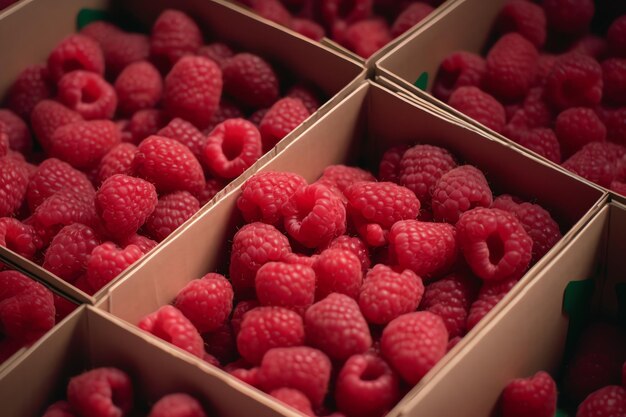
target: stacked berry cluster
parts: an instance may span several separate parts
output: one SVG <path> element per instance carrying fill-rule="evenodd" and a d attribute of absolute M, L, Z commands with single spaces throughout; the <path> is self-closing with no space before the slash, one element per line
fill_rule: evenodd
<path fill-rule="evenodd" d="M 298 174 L 282 172 L 255 173 L 242 187 L 236 203 L 246 223 L 233 237 L 227 274 L 210 273 L 185 285 L 172 302 L 140 320 L 139 327 L 215 365 L 308 415 L 323 415 L 336 408 L 344 416 L 382 416 L 509 292 L 529 267 L 561 238 L 558 225 L 544 208 L 504 194 L 495 198 L 482 171 L 470 165 L 460 165 L 446 149 L 429 145 L 390 148 L 381 160 L 378 178 L 363 169 L 342 165 L 328 166 L 318 180 L 310 184 Z"/>
<path fill-rule="evenodd" d="M 49 406 L 44 413 L 42 417 L 101 417 L 110 416 L 123 417 L 134 415 L 133 411 L 137 409 L 132 381 L 129 375 L 119 369 L 111 367 L 102 367 L 87 371 L 70 379 L 66 389 L 67 401 L 63 400 L 58 401 Z M 208 417 L 202 404 L 191 396 L 184 393 L 173 393 L 164 396 L 151 406 L 149 412 L 139 414 L 151 417 Z"/>
<path fill-rule="evenodd" d="M 561 386 L 559 404 L 560 408 L 571 411 L 570 415 L 578 417 L 609 417 L 626 415 L 626 335 L 621 327 L 602 322 L 594 322 L 587 327 L 582 334 L 572 356 L 565 365 Z M 504 389 L 502 395 L 502 417 L 512 417 L 532 416 L 539 417 L 553 417 L 557 409 L 557 385 L 548 373 L 541 371 L 532 377 L 513 380 Z"/>
<path fill-rule="evenodd" d="M 442 62 L 433 89 L 433 94 L 453 107 L 525 147 L 600 185 L 626 194 L 626 93 L 626 15 L 611 17 L 610 25 L 599 34 L 590 33 L 596 7 L 593 0 L 543 0 L 541 5 L 522 0 L 511 0 L 505 4 L 495 22 L 493 30 L 498 39 L 488 50 L 485 58 L 465 51 L 454 52 Z M 597 7 L 612 7 L 599 2 Z"/>
<path fill-rule="evenodd" d="M 330 38 L 364 58 L 367 58 L 394 39 L 408 30 L 430 14 L 443 0 L 410 1 L 382 0 L 323 0 L 319 1 L 305 0 L 239 0 L 263 17 L 312 39 L 319 40 L 325 36 Z"/>
<path fill-rule="evenodd" d="M 182 12 L 167 9 L 157 19 L 149 36 L 126 32 L 104 21 L 93 22 L 60 42 L 49 55 L 46 65 L 35 65 L 24 70 L 14 82 L 6 98 L 7 109 L 0 109 L 0 244 L 33 261 L 90 294 L 104 286 L 188 219 L 229 181 L 242 173 L 269 149 L 317 109 L 317 94 L 303 84 L 293 85 L 282 99 L 279 78 L 273 67 L 261 57 L 246 52 L 236 53 L 225 44 L 214 42 L 203 46 L 203 36 L 195 22 Z M 38 141 L 34 152 L 31 131 Z"/>

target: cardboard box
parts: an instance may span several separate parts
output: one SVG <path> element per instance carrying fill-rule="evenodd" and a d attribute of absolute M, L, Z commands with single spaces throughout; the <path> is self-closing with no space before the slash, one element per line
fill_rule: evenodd
<path fill-rule="evenodd" d="M 175 2 L 167 0 L 132 0 L 128 1 L 114 0 L 58 0 L 53 8 L 44 0 L 25 0 L 0 14 L 0 60 L 3 64 L 3 69 L 0 73 L 0 97 L 4 93 L 22 69 L 29 65 L 45 61 L 51 50 L 66 36 L 76 31 L 77 17 L 80 11 L 91 10 L 109 11 L 112 15 L 131 16 L 149 32 L 150 25 L 165 8 L 175 8 L 186 12 L 196 20 L 206 34 L 233 44 L 243 49 L 257 53 L 318 86 L 329 99 L 320 109 L 283 140 L 290 141 L 301 131 L 316 120 L 365 78 L 365 71 L 361 64 L 348 59 L 329 48 L 301 38 L 294 37 L 248 12 L 242 13 L 239 8 L 222 1 L 187 0 Z M 6 256 L 12 264 L 33 274 L 81 302 L 93 304 L 105 294 L 104 288 L 91 297 L 35 264 L 4 248 L 0 248 L 0 255 Z M 26 28 L 36 28 L 30 37 L 16 37 L 15 33 L 21 33 Z M 235 180 L 230 186 L 234 186 L 239 182 Z M 219 193 L 213 200 L 219 199 Z"/>
<path fill-rule="evenodd" d="M 569 319 L 564 306 L 564 295 L 570 285 L 590 279 L 594 280 L 595 292 L 592 302 L 592 312 L 616 318 L 618 311 L 617 285 L 625 286 L 626 258 L 622 255 L 626 249 L 626 206 L 614 202 L 603 207 L 570 243 L 506 306 L 494 316 L 491 322 L 466 347 L 462 354 L 452 359 L 430 383 L 406 405 L 420 412 L 414 415 L 449 417 L 462 415 L 466 417 L 482 417 L 490 415 L 503 389 L 511 379 L 530 376 L 541 369 L 553 373 L 561 364 L 566 341 Z M 449 401 L 451 393 L 455 393 L 455 401 Z"/>
<path fill-rule="evenodd" d="M 532 268 L 506 299 L 454 348 L 454 353 L 460 352 L 478 330 L 490 322 L 495 312 L 504 307 L 514 294 L 522 290 L 527 283 L 531 282 L 544 265 L 575 237 L 580 228 L 605 201 L 606 195 L 601 190 L 578 181 L 535 158 L 531 158 L 504 144 L 471 130 L 457 122 L 401 97 L 382 87 L 367 81 L 291 143 L 278 145 L 278 155 L 261 167 L 262 171 L 288 171 L 298 173 L 311 182 L 318 178 L 325 167 L 332 164 L 361 162 L 362 166 L 376 169 L 383 150 L 400 143 L 429 143 L 447 148 L 461 160 L 475 165 L 484 171 L 494 190 L 511 193 L 540 203 L 560 220 L 564 238 L 549 253 Z M 99 307 L 132 324 L 136 324 L 142 317 L 171 302 L 179 290 L 190 281 L 212 271 L 221 270 L 228 257 L 229 244 L 236 229 L 242 222 L 235 204 L 240 192 L 240 187 L 235 187 L 194 220 L 184 226 L 184 230 L 141 261 L 137 268 L 110 289 L 108 295 L 99 302 Z M 415 395 L 455 354 L 446 356 L 410 393 L 409 397 Z M 398 407 L 389 415 L 398 415 L 404 412 L 404 407 Z"/>
<path fill-rule="evenodd" d="M 211 365 L 193 362 L 177 348 L 156 343 L 148 334 L 125 324 L 94 308 L 85 305 L 75 312 L 54 332 L 41 339 L 28 354 L 21 357 L 7 368 L 0 370 L 0 403 L 3 417 L 30 417 L 41 416 L 46 407 L 57 400 L 65 399 L 65 392 L 69 378 L 92 368 L 106 366 L 118 367 L 131 377 L 136 395 L 136 404 L 143 403 L 144 407 L 155 402 L 164 395 L 176 392 L 185 392 L 197 398 L 211 414 L 226 417 L 237 417 L 251 415 L 262 417 L 285 416 L 300 416 L 288 408 L 261 395 L 249 386 L 226 377 L 224 373 Z"/>

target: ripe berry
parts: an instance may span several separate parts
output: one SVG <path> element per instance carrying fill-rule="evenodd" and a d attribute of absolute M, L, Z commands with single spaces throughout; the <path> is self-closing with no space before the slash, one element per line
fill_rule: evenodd
<path fill-rule="evenodd" d="M 515 285 L 520 278 L 513 276 L 502 280 L 484 282 L 479 292 L 478 297 L 472 304 L 467 319 L 467 330 L 469 331 L 502 300 Z"/>
<path fill-rule="evenodd" d="M 618 416 L 626 414 L 626 389 L 620 386 L 610 385 L 596 391 L 591 394 L 579 405 L 576 417 L 607 417 Z"/>
<path fill-rule="evenodd" d="M 160 67 L 167 69 L 171 68 L 179 59 L 185 55 L 195 54 L 202 44 L 202 33 L 194 21 L 184 13 L 177 10 L 167 9 L 162 12 L 152 27 L 150 42 L 150 55 L 156 60 Z"/>
<path fill-rule="evenodd" d="M 229 179 L 237 177 L 256 162 L 262 154 L 262 146 L 261 135 L 255 125 L 244 119 L 238 118 L 236 119 L 229 119 L 217 125 L 207 138 L 205 143 L 203 152 L 204 160 L 208 168 L 215 176 Z"/>
<path fill-rule="evenodd" d="M 464 51 L 457 51 L 447 56 L 441 63 L 434 82 L 432 91 L 434 96 L 446 102 L 447 102 L 455 90 L 461 87 L 472 86 L 480 88 L 483 83 L 486 71 L 486 63 L 484 58 L 476 54 Z"/>
<path fill-rule="evenodd" d="M 156 206 L 145 222 L 144 228 L 147 234 L 155 240 L 159 242 L 163 240 L 198 211 L 200 207 L 197 199 L 187 191 L 180 191 L 165 195 L 159 198 Z"/>
<path fill-rule="evenodd" d="M 548 22 L 550 28 L 563 34 L 574 35 L 587 32 L 592 19 L 594 15 L 595 9 L 593 0 L 579 0 L 575 1 L 569 0 L 544 0 L 543 6 Z"/>
<path fill-rule="evenodd" d="M 280 388 L 270 392 L 270 395 L 280 401 L 293 408 L 297 410 L 301 413 L 308 416 L 316 416 L 312 409 L 310 400 L 301 392 L 297 390 L 289 388 Z"/>
<path fill-rule="evenodd" d="M 233 292 L 231 284 L 226 278 L 219 274 L 213 273 L 209 273 L 201 278 L 190 282 L 178 292 L 173 304 L 177 308 L 188 318 L 201 333 L 214 331 L 220 328 L 227 320 L 231 312 L 233 305 Z"/>
<path fill-rule="evenodd" d="M 67 162 L 75 168 L 85 170 L 92 169 L 97 167 L 102 158 L 115 146 L 121 142 L 120 132 L 117 127 L 112 121 L 106 120 L 93 120 L 91 121 L 80 121 L 67 124 L 56 129 L 50 140 L 48 152 L 52 156 Z"/>
<path fill-rule="evenodd" d="M 4 124 L 4 128 L 0 130 L 4 130 L 7 136 L 9 148 L 26 155 L 30 154 L 33 145 L 31 135 L 29 128 L 21 118 L 10 110 L 6 109 L 0 109 L 0 125 Z"/>
<path fill-rule="evenodd" d="M 276 306 L 288 308 L 300 314 L 304 313 L 308 307 L 312 305 L 314 300 L 316 284 L 316 275 L 314 270 L 310 267 L 298 264 L 292 264 L 281 262 L 268 262 L 262 266 L 257 272 L 255 280 L 256 294 L 261 304 L 267 306 Z"/>
<path fill-rule="evenodd" d="M 443 174 L 456 166 L 454 159 L 448 151 L 440 147 L 429 145 L 416 145 L 404 152 L 400 161 L 398 173 L 399 184 L 405 186 L 415 193 L 421 204 L 422 208 L 429 207 L 431 202 L 432 190 L 438 180 Z"/>
<path fill-rule="evenodd" d="M 598 105 L 602 98 L 603 83 L 602 76 L 602 68 L 598 62 L 593 58 L 589 56 L 576 53 L 569 53 L 558 58 L 554 65 L 553 69 L 547 77 L 545 87 L 545 96 L 549 103 L 559 110 L 563 110 L 572 107 L 586 107 Z"/>
<path fill-rule="evenodd" d="M 100 184 L 110 177 L 117 174 L 130 175 L 132 168 L 132 162 L 137 151 L 137 147 L 131 143 L 121 143 L 110 149 L 101 159 L 98 168 L 97 179 L 97 183 Z"/>
<path fill-rule="evenodd" d="M 239 102 L 247 106 L 255 108 L 270 107 L 279 97 L 279 81 L 271 65 L 262 58 L 256 55 L 248 53 L 240 53 L 228 59 L 222 65 L 224 88 L 225 92 Z"/>
<path fill-rule="evenodd" d="M 519 0 L 515 0 L 507 3 L 503 6 L 497 18 L 496 25 L 497 31 L 502 34 L 510 32 L 517 32 L 532 43 L 535 47 L 540 48 L 543 46 L 546 40 L 546 16 L 541 6 L 530 2 Z"/>
<path fill-rule="evenodd" d="M 319 256 L 315 259 L 312 266 L 315 272 L 316 278 L 315 300 L 322 300 L 332 292 L 344 294 L 354 299 L 358 297 L 359 291 L 362 281 L 362 271 L 366 270 L 361 268 L 359 257 L 345 248 L 329 248 L 321 252 Z"/>
<path fill-rule="evenodd" d="M 150 63 L 146 61 L 139 61 L 131 64 L 124 68 L 115 81 L 114 85 L 118 100 L 118 108 L 119 112 L 125 115 L 131 115 L 140 110 L 147 109 L 155 107 L 161 98 L 163 90 L 163 81 L 157 69 Z"/>
<path fill-rule="evenodd" d="M 444 174 L 437 182 L 433 191 L 432 206 L 434 218 L 439 221 L 444 221 L 453 224 L 455 224 L 461 214 L 472 208 L 481 206 L 488 207 L 491 205 L 493 197 L 486 179 L 480 170 L 470 165 L 464 165 L 453 169 Z"/>
<path fill-rule="evenodd" d="M 116 368 L 97 368 L 81 374 L 70 379 L 67 389 L 67 398 L 73 410 L 83 415 L 97 417 L 120 416 L 125 415 L 131 411 L 133 404 L 133 392 L 132 381 L 127 374 Z"/>
<path fill-rule="evenodd" d="M 376 181 L 375 177 L 370 172 L 360 168 L 343 165 L 330 165 L 325 168 L 320 178 L 315 182 L 336 188 L 342 193 L 349 187 L 354 184 L 361 181 L 372 182 Z"/>
<path fill-rule="evenodd" d="M 153 405 L 147 417 L 207 417 L 201 404 L 196 399 L 189 395 L 182 393 L 173 393 L 164 396 Z"/>
<path fill-rule="evenodd" d="M 39 102 L 52 96 L 52 83 L 46 66 L 36 64 L 27 67 L 19 74 L 13 82 L 8 91 L 6 105 L 12 110 L 24 119 L 28 120 L 33 109 Z"/>
<path fill-rule="evenodd" d="M 539 371 L 533 377 L 515 379 L 508 383 L 502 393 L 502 405 L 503 417 L 523 417 L 527 416 L 548 417 L 553 417 L 556 411 L 557 401 L 557 389 L 556 384 L 549 374 L 543 371 Z"/>
<path fill-rule="evenodd" d="M 76 70 L 81 70 L 90 71 L 100 75 L 104 74 L 105 65 L 103 53 L 98 43 L 86 36 L 79 34 L 72 34 L 61 41 L 50 54 L 47 61 L 49 74 L 53 80 L 58 82 L 64 74 Z"/>
<path fill-rule="evenodd" d="M 0 217 L 6 217 L 11 216 L 16 213 L 21 206 L 27 193 L 27 189 L 29 182 L 29 174 L 25 163 L 16 160 L 10 156 L 5 156 L 0 158 Z"/>
<path fill-rule="evenodd" d="M 69 123 L 81 121 L 82 117 L 76 112 L 55 101 L 45 99 L 41 101 L 33 108 L 30 121 L 34 134 L 45 151 L 49 150 L 51 138 L 55 131 L 60 127 Z"/>
<path fill-rule="evenodd" d="M 199 161 L 203 161 L 203 152 L 206 139 L 205 135 L 192 124 L 180 118 L 174 118 L 164 127 L 157 132 L 157 135 L 175 140 L 188 147 L 194 155 Z"/>
<path fill-rule="evenodd" d="M 157 337 L 166 341 L 200 358 L 204 357 L 204 345 L 201 336 L 191 322 L 177 308 L 167 305 L 141 319 L 138 324 L 138 328 L 153 334 Z"/>
<path fill-rule="evenodd" d="M 65 74 L 58 82 L 58 99 L 69 108 L 80 114 L 85 120 L 100 119 L 111 119 L 115 112 L 118 100 L 115 89 L 100 75 L 92 72 L 81 70 L 76 70 Z"/>
<path fill-rule="evenodd" d="M 396 18 L 391 28 L 391 36 L 395 38 L 399 36 L 424 19 L 435 9 L 432 6 L 423 2 L 412 2 L 409 6 L 404 9 Z"/>
<path fill-rule="evenodd" d="M 304 121 L 310 114 L 300 99 L 287 97 L 276 101 L 264 116 L 259 125 L 259 130 L 262 137 L 264 151 L 271 149 L 283 138 Z"/>
<path fill-rule="evenodd" d="M 132 264 L 144 255 L 140 248 L 134 245 L 129 245 L 122 249 L 118 247 L 112 242 L 106 242 L 93 249 L 88 259 L 86 267 L 87 269 L 87 281 L 93 292 L 97 291 L 106 285 L 114 279 Z"/>

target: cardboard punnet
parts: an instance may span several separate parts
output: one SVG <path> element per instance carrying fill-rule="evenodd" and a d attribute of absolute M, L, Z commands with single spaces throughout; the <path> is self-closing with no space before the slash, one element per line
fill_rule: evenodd
<path fill-rule="evenodd" d="M 151 24 L 165 8 L 175 8 L 186 12 L 196 20 L 207 35 L 229 42 L 243 49 L 257 53 L 317 86 L 329 99 L 299 127 L 283 140 L 290 141 L 301 131 L 316 120 L 365 78 L 365 71 L 361 64 L 348 59 L 329 48 L 289 34 L 249 12 L 223 1 L 185 0 L 176 2 L 168 0 L 128 0 L 58 0 L 53 8 L 44 0 L 24 0 L 15 6 L 0 13 L 0 59 L 3 63 L 3 69 L 0 73 L 0 97 L 5 92 L 22 69 L 29 65 L 46 61 L 47 56 L 60 40 L 76 31 L 77 17 L 82 10 L 108 11 L 112 17 L 120 16 L 133 19 L 148 32 Z M 0 253 L 11 262 L 83 303 L 93 304 L 106 293 L 104 289 L 91 296 L 11 251 L 0 247 Z M 38 30 L 28 37 L 13 36 L 34 25 Z M 217 200 L 223 193 L 218 193 L 208 205 Z M 235 180 L 229 186 L 234 186 L 239 182 Z M 249 169 L 254 171 L 256 165 Z"/>
<path fill-rule="evenodd" d="M 137 407 L 142 403 L 144 408 L 168 393 L 183 392 L 192 395 L 201 402 L 210 415 L 233 417 L 251 415 L 263 417 L 284 416 L 296 417 L 300 415 L 285 406 L 262 396 L 254 389 L 236 380 L 226 377 L 225 373 L 206 363 L 191 361 L 176 348 L 155 343 L 152 337 L 140 330 L 128 325 L 93 307 L 84 305 L 72 314 L 57 330 L 41 339 L 27 355 L 23 355 L 0 372 L 0 403 L 3 417 L 33 417 L 42 415 L 46 407 L 55 401 L 65 398 L 65 389 L 70 378 L 92 368 L 107 366 L 116 367 L 128 373 L 132 380 Z"/>
<path fill-rule="evenodd" d="M 591 302 L 591 312 L 614 318 L 618 311 L 617 284 L 625 285 L 626 259 L 623 255 L 626 250 L 626 206 L 619 203 L 610 203 L 600 210 L 572 241 L 538 273 L 536 278 L 522 289 L 465 348 L 461 354 L 453 358 L 430 383 L 407 404 L 408 410 L 415 410 L 415 416 L 455 417 L 461 414 L 467 417 L 483 417 L 489 415 L 494 408 L 503 389 L 511 379 L 528 377 L 540 370 L 548 371 L 554 376 L 561 364 L 568 331 L 569 318 L 564 309 L 564 295 L 570 283 L 594 279 L 595 293 Z M 451 393 L 455 393 L 455 401 L 449 401 Z"/>
<path fill-rule="evenodd" d="M 544 264 L 575 236 L 578 229 L 590 219 L 594 210 L 605 202 L 607 195 L 597 188 L 591 187 L 568 176 L 537 159 L 533 159 L 504 144 L 469 129 L 457 122 L 401 97 L 382 87 L 367 81 L 292 142 L 278 145 L 278 154 L 261 167 L 261 171 L 286 171 L 298 173 L 311 182 L 319 177 L 326 165 L 361 162 L 362 166 L 376 170 L 379 159 L 384 150 L 394 145 L 408 143 L 428 143 L 445 147 L 455 154 L 459 159 L 482 169 L 495 190 L 514 194 L 538 201 L 560 220 L 564 236 L 552 251 L 536 264 L 517 287 L 510 294 L 509 298 L 533 278 Z M 180 289 L 190 281 L 223 267 L 228 258 L 228 246 L 236 229 L 242 222 L 235 205 L 241 186 L 232 189 L 215 204 L 185 226 L 184 230 L 141 261 L 137 268 L 110 289 L 108 295 L 100 301 L 99 307 L 132 324 L 136 324 L 143 316 L 172 301 Z M 452 355 L 448 355 L 418 385 L 410 395 L 420 390 Z M 477 328 L 483 327 L 502 305 L 506 305 L 506 298 Z M 454 350 L 458 353 L 475 332 L 473 330 Z M 401 413 L 401 409 L 391 414 Z"/>

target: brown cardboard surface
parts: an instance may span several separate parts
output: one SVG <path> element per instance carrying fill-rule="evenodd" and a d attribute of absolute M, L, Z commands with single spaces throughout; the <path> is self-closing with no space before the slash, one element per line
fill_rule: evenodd
<path fill-rule="evenodd" d="M 3 417 L 28 417 L 41 415 L 47 405 L 63 397 L 67 382 L 70 377 L 91 368 L 105 366 L 115 366 L 127 372 L 133 380 L 133 386 L 138 397 L 151 404 L 164 395 L 175 392 L 186 392 L 200 400 L 207 409 L 220 416 L 229 417 L 252 415 L 264 417 L 277 416 L 295 416 L 299 415 L 280 404 L 263 398 L 256 390 L 227 377 L 226 373 L 210 365 L 191 362 L 175 348 L 156 343 L 143 332 L 120 323 L 92 307 L 84 306 L 76 312 L 55 332 L 39 342 L 31 353 L 22 357 L 0 373 L 0 401 Z M 24 387 L 28 387 L 28 395 L 24 395 Z"/>

